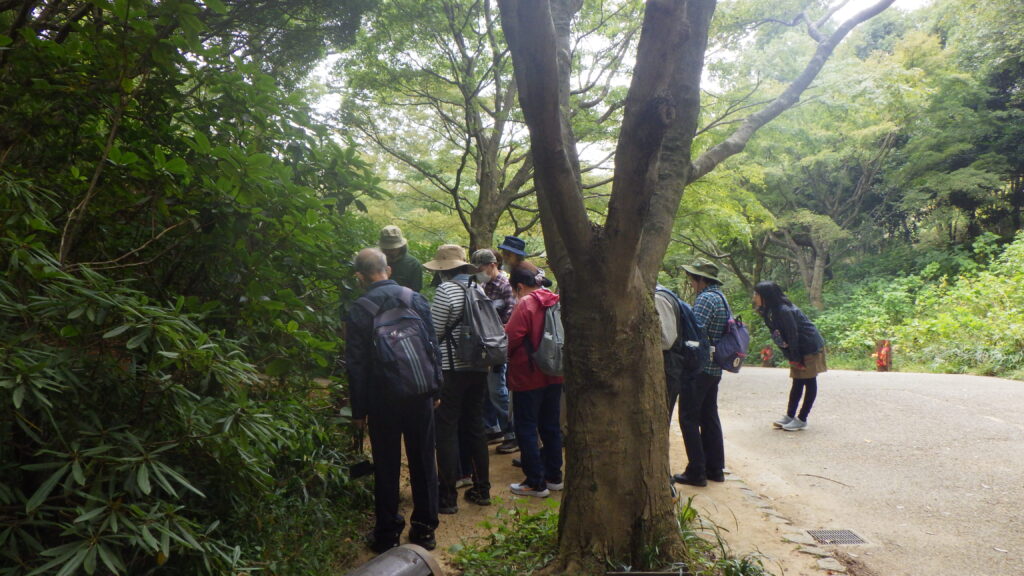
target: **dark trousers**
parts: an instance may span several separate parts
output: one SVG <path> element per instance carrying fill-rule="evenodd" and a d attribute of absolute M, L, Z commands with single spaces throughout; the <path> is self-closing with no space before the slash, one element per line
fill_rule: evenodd
<path fill-rule="evenodd" d="M 803 404 L 800 408 L 799 415 L 799 419 L 806 422 L 817 395 L 817 383 L 816 378 L 811 378 L 807 379 L 793 379 L 792 385 L 789 396 L 789 400 L 787 414 L 791 417 L 797 416 L 797 409 L 800 403 L 801 398 L 803 398 Z"/>
<path fill-rule="evenodd" d="M 519 443 L 522 466 L 528 485 L 538 490 L 545 490 L 547 481 L 562 482 L 562 441 L 560 423 L 562 384 L 551 384 L 543 388 L 526 391 L 516 391 L 512 393 L 513 410 L 515 414 L 514 425 L 517 439 Z"/>
<path fill-rule="evenodd" d="M 724 445 L 723 434 L 718 412 L 717 399 L 721 376 L 712 376 L 702 372 L 693 380 L 682 383 L 679 396 L 679 415 L 688 461 L 685 473 L 689 476 L 698 477 L 706 476 L 708 469 L 717 472 L 724 469 Z"/>
<path fill-rule="evenodd" d="M 487 445 L 483 422 L 483 409 L 487 394 L 487 372 L 468 372 L 444 371 L 444 380 L 440 392 L 440 404 L 436 411 L 437 429 L 437 454 L 439 485 L 439 501 L 441 506 L 448 507 L 457 505 L 456 483 L 460 476 L 459 427 L 463 427 L 466 440 L 465 447 L 473 467 L 474 487 L 486 493 L 490 488 Z"/>
<path fill-rule="evenodd" d="M 406 456 L 408 461 L 413 502 L 412 523 L 433 530 L 438 526 L 438 479 L 435 461 L 435 427 L 432 398 L 420 398 L 392 404 L 385 410 L 377 409 L 368 416 L 368 428 L 374 462 L 376 526 L 374 532 L 378 542 L 397 542 L 404 528 L 404 519 L 399 513 L 399 499 L 401 456 L 401 444 L 404 437 Z"/>
<path fill-rule="evenodd" d="M 665 371 L 667 398 L 668 417 L 670 419 L 683 385 L 683 373 L 681 363 L 677 355 L 669 351 L 663 351 L 663 360 Z"/>

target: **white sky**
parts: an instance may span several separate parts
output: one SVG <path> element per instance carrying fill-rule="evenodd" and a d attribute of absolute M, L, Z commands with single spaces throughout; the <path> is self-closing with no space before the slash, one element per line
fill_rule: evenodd
<path fill-rule="evenodd" d="M 876 0 L 850 0 L 846 6 L 837 13 L 841 21 L 858 12 L 876 3 Z M 911 11 L 930 3 L 932 0 L 897 0 L 890 9 L 898 9 L 904 11 Z"/>

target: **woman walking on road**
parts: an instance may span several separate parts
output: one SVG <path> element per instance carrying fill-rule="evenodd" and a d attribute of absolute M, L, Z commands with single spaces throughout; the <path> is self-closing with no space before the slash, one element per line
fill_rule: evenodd
<path fill-rule="evenodd" d="M 789 431 L 801 430 L 807 427 L 807 420 L 817 394 L 817 375 L 826 371 L 825 342 L 815 326 L 801 310 L 792 303 L 776 283 L 768 281 L 757 284 L 754 289 L 753 300 L 754 310 L 761 315 L 773 341 L 779 347 L 791 366 L 790 376 L 793 380 L 786 416 L 772 423 L 774 427 Z"/>

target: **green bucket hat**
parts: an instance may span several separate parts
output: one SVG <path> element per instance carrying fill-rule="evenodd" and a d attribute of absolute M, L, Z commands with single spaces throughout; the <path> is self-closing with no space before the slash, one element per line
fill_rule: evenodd
<path fill-rule="evenodd" d="M 690 265 L 683 265 L 682 268 L 689 274 L 705 278 L 715 282 L 721 284 L 721 280 L 718 278 L 719 270 L 715 264 L 703 259 L 699 259 Z"/>

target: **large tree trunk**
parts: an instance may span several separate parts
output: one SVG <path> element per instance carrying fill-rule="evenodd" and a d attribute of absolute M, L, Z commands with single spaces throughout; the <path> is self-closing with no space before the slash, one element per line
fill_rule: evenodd
<path fill-rule="evenodd" d="M 650 559 L 652 550 L 669 550 L 679 541 L 671 492 L 668 452 L 668 424 L 664 374 L 655 325 L 657 321 L 650 296 L 639 274 L 633 274 L 629 283 L 613 286 L 601 280 L 601 266 L 597 261 L 585 278 L 559 279 L 566 331 L 574 336 L 567 341 L 567 399 L 566 478 L 569 486 L 563 496 L 559 534 L 563 565 L 560 569 L 572 574 L 598 557 L 630 566 L 644 566 Z"/>

